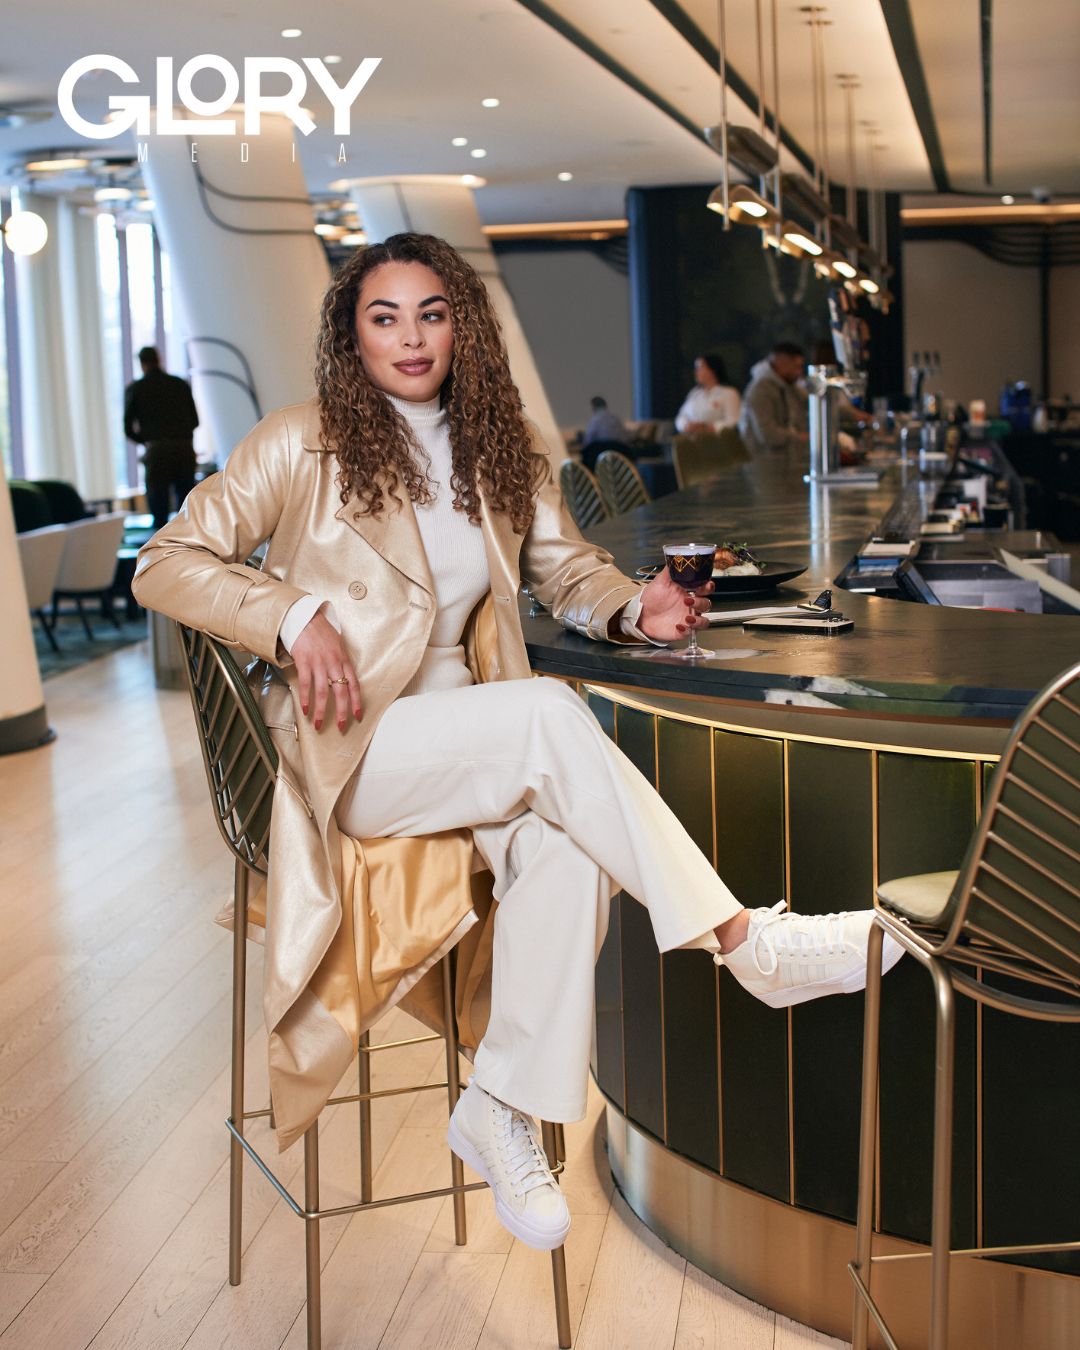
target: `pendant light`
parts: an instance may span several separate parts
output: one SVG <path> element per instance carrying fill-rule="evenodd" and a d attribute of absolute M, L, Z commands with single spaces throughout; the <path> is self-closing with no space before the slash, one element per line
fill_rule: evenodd
<path fill-rule="evenodd" d="M 763 226 L 776 219 L 775 209 L 758 193 L 747 185 L 737 185 L 729 189 L 726 216 L 732 222 Z M 719 186 L 711 192 L 707 202 L 707 208 L 721 215 L 725 214 L 723 187 Z"/>

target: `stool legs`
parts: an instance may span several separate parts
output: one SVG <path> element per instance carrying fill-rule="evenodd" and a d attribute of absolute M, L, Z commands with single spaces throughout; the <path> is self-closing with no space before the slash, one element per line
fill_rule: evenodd
<path fill-rule="evenodd" d="M 307 1300 L 306 1317 L 308 1350 L 321 1350 L 321 1264 L 319 1219 L 305 1217 L 305 1255 Z M 318 1124 L 317 1120 L 304 1134 L 304 1175 L 305 1209 L 309 1214 L 319 1210 L 319 1155 Z"/>
<path fill-rule="evenodd" d="M 459 1050 L 456 1029 L 456 1012 L 453 994 L 453 978 L 452 959 L 449 954 L 441 961 L 445 1038 L 446 1070 L 449 1111 L 451 1115 L 458 1103 L 460 1089 L 459 1068 Z M 467 1242 L 465 1194 L 458 1190 L 453 1197 L 455 1241 L 460 1247 Z M 462 1161 L 451 1151 L 452 1186 L 461 1187 L 464 1183 L 464 1171 Z"/>
<path fill-rule="evenodd" d="M 362 1099 L 359 1104 L 360 1197 L 362 1202 L 369 1202 L 372 1198 L 372 1105 L 370 1099 Z M 358 1068 L 358 1093 L 363 1094 L 371 1092 L 371 1058 L 368 1050 L 371 1035 L 366 1031 L 359 1037 Z"/>
<path fill-rule="evenodd" d="M 873 1221 L 874 1182 L 876 1155 L 881 989 L 881 965 L 884 931 L 876 922 L 870 930 L 867 949 L 868 972 L 865 999 L 859 1175 L 858 1188 L 855 1270 L 866 1286 L 870 1288 Z M 867 1350 L 869 1308 L 857 1291 L 855 1295 L 852 1350 Z"/>
<path fill-rule="evenodd" d="M 556 1308 L 558 1343 L 561 1350 L 569 1350 L 572 1344 L 568 1298 L 568 1289 L 564 1247 L 560 1247 L 551 1252 L 554 1293 Z M 554 1168 L 559 1160 L 556 1145 L 558 1126 L 546 1121 L 541 1121 L 543 1143 L 550 1167 Z"/>
<path fill-rule="evenodd" d="M 237 859 L 234 872 L 233 995 L 230 1115 L 233 1127 L 242 1134 L 244 1130 L 245 1020 L 246 996 L 246 942 L 248 879 L 246 867 Z M 229 1281 L 231 1285 L 239 1285 L 241 1278 L 243 1178 L 243 1146 L 230 1135 Z"/>
<path fill-rule="evenodd" d="M 935 1093 L 931 1257 L 931 1304 L 929 1350 L 947 1350 L 951 1227 L 951 1193 L 954 1087 L 955 1035 L 954 994 L 948 970 L 940 963 L 932 961 L 929 966 L 934 980 L 937 1011 L 937 1027 L 935 1065 Z"/>

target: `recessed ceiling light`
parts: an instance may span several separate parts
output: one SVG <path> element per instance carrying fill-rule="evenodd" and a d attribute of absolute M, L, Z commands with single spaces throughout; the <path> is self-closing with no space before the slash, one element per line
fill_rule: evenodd
<path fill-rule="evenodd" d="M 560 171 L 557 176 L 558 180 L 562 182 L 567 182 L 572 181 L 573 177 L 572 173 L 568 171 Z"/>
<path fill-rule="evenodd" d="M 355 247 L 363 245 L 367 243 L 367 236 L 365 232 L 361 231 L 352 231 L 341 236 L 338 242 L 343 245 L 349 247 Z"/>
<path fill-rule="evenodd" d="M 284 38 L 299 38 L 302 34 L 302 30 L 295 28 L 289 28 L 281 30 L 281 36 Z"/>
<path fill-rule="evenodd" d="M 470 153 L 473 158 L 482 158 L 486 157 L 487 153 L 486 149 L 477 147 L 472 149 Z"/>
<path fill-rule="evenodd" d="M 53 158 L 33 159 L 25 163 L 23 167 L 28 171 L 35 172 L 59 172 L 87 167 L 89 160 L 78 156 L 60 156 Z"/>
<path fill-rule="evenodd" d="M 481 100 L 483 108 L 497 108 L 500 104 L 500 99 L 492 97 L 488 97 Z"/>
<path fill-rule="evenodd" d="M 1010 205 L 1014 204 L 1015 200 L 1014 196 L 1010 194 L 1004 194 L 1001 198 L 1002 203 L 1006 205 Z"/>
<path fill-rule="evenodd" d="M 94 202 L 117 201 L 129 201 L 133 195 L 131 189 L 119 187 L 105 187 L 97 189 L 94 193 Z"/>
<path fill-rule="evenodd" d="M 323 58 L 324 64 L 330 65 L 331 64 L 337 64 L 341 62 L 343 58 L 340 55 L 335 54 L 331 55 L 328 55 Z"/>
<path fill-rule="evenodd" d="M 451 144 L 456 147 L 465 147 L 468 143 L 468 138 L 460 136 L 452 138 Z"/>

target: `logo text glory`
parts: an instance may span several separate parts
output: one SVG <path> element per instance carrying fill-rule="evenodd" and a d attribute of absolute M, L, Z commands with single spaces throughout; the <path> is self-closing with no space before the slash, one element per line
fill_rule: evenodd
<path fill-rule="evenodd" d="M 243 135 L 259 135 L 263 111 L 285 114 L 305 136 L 315 130 L 315 121 L 300 104 L 308 87 L 305 66 L 334 109 L 334 135 L 349 135 L 352 105 L 380 63 L 381 58 L 365 58 L 345 85 L 339 87 L 320 58 L 303 58 L 302 64 L 282 57 L 246 57 L 243 72 Z M 240 75 L 231 63 L 218 55 L 206 54 L 191 58 L 180 69 L 174 81 L 172 56 L 156 58 L 156 134 L 181 135 L 196 129 L 200 135 L 237 135 L 237 119 L 221 115 L 240 101 Z M 150 135 L 151 98 L 146 94 L 112 94 L 107 102 L 117 116 L 103 124 L 89 121 L 76 111 L 73 99 L 76 83 L 91 70 L 108 70 L 126 84 L 139 84 L 138 74 L 127 62 L 107 54 L 82 57 L 66 69 L 58 86 L 57 101 L 62 118 L 73 131 L 93 139 L 111 139 L 134 127 L 138 136 Z M 216 71 L 223 81 L 222 93 L 210 101 L 195 96 L 192 86 L 196 76 L 203 70 Z M 265 75 L 285 75 L 291 83 L 287 94 L 267 94 L 260 86 Z M 174 106 L 177 101 L 195 117 L 177 117 Z"/>

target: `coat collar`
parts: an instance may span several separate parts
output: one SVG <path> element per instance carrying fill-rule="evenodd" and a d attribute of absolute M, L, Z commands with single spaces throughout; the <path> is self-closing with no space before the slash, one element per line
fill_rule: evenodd
<path fill-rule="evenodd" d="M 412 502 L 403 490 L 399 492 L 401 505 L 390 504 L 379 516 L 364 513 L 356 499 L 352 498 L 337 510 L 336 516 L 362 536 L 385 560 L 434 596 L 435 589 Z M 515 531 L 508 515 L 492 509 L 482 491 L 480 495 L 481 525 L 493 588 L 500 586 L 516 587 L 518 572 L 518 558 L 523 537 Z M 320 419 L 318 400 L 313 397 L 305 406 L 301 437 L 304 450 L 322 450 Z"/>

